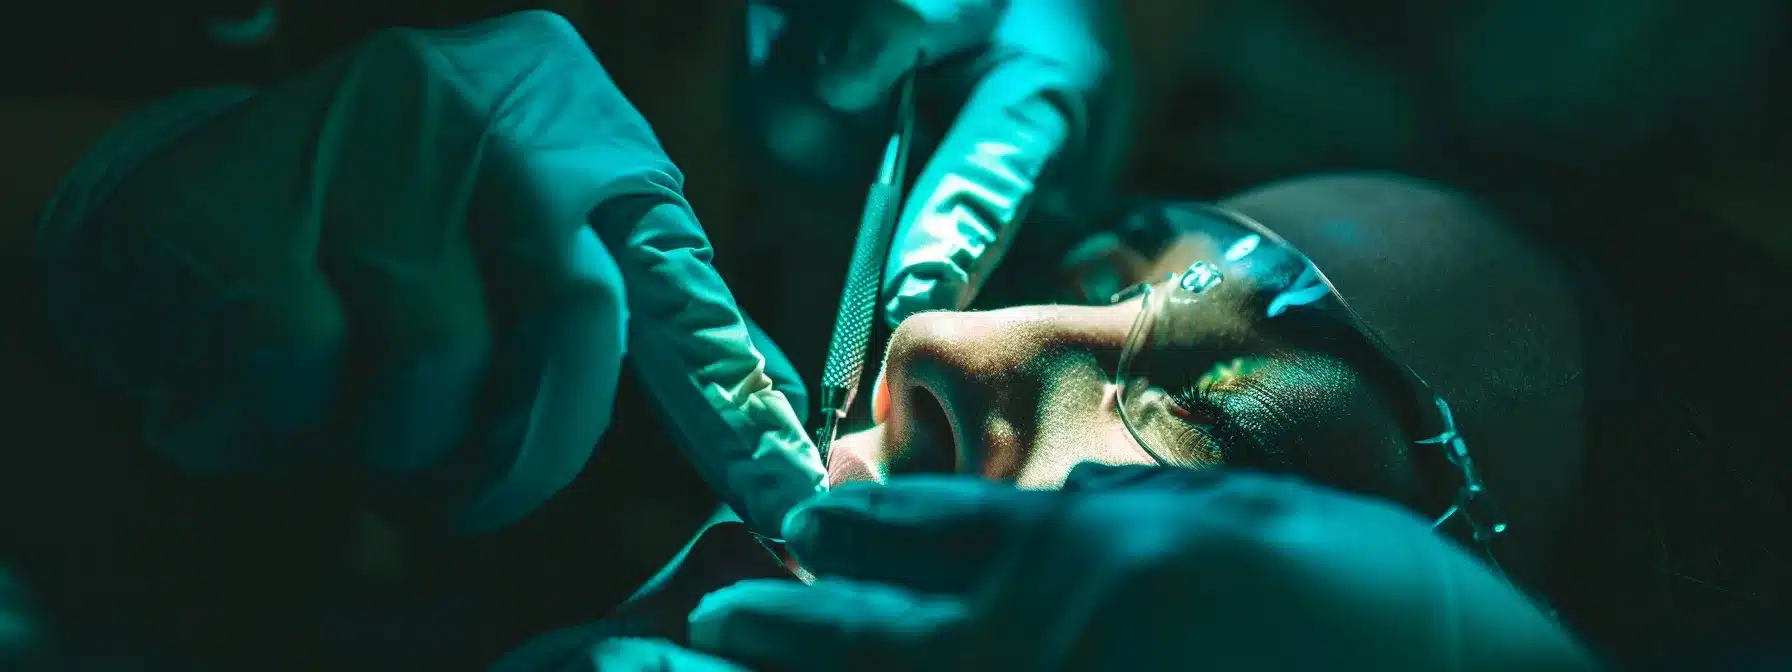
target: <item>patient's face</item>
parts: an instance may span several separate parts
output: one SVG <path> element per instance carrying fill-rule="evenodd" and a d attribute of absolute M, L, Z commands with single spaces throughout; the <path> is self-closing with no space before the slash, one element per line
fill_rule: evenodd
<path fill-rule="evenodd" d="M 830 481 L 880 480 L 890 475 L 917 472 L 959 472 L 1018 482 L 1022 487 L 1057 488 L 1076 463 L 1153 464 L 1157 461 L 1136 440 L 1116 411 L 1121 390 L 1111 382 L 1131 324 L 1140 311 L 1141 298 L 1104 306 L 1026 306 L 993 311 L 924 313 L 905 321 L 892 337 L 875 403 L 878 426 L 839 438 L 830 459 Z M 1136 402 L 1127 407 L 1134 425 L 1173 466 L 1208 468 L 1230 465 L 1277 467 L 1280 455 L 1303 454 L 1302 467 L 1323 469 L 1329 475 L 1376 471 L 1406 446 L 1393 393 L 1370 372 L 1375 369 L 1327 346 L 1326 337 L 1291 328 L 1293 321 L 1265 319 L 1250 298 L 1271 281 L 1233 267 L 1225 282 L 1182 315 L 1203 328 L 1195 346 L 1162 353 L 1131 366 L 1150 383 L 1143 413 Z M 1174 249 L 1182 266 L 1195 259 L 1217 258 L 1226 241 L 1196 231 Z"/>

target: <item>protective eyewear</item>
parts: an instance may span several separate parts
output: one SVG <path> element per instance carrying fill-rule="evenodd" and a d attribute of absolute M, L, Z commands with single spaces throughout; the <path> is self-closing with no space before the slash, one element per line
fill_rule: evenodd
<path fill-rule="evenodd" d="M 1191 466 L 1185 449 L 1187 424 L 1165 416 L 1164 392 L 1153 380 L 1152 372 L 1188 371 L 1192 362 L 1224 364 L 1220 353 L 1250 349 L 1252 336 L 1266 331 L 1303 333 L 1305 340 L 1369 365 L 1389 385 L 1413 411 L 1410 431 L 1419 449 L 1414 453 L 1427 474 L 1445 474 L 1439 499 L 1448 503 L 1435 516 L 1432 528 L 1472 543 L 1498 569 L 1492 550 L 1493 539 L 1507 528 L 1506 519 L 1486 490 L 1447 402 L 1431 390 L 1418 374 L 1391 354 L 1391 349 L 1345 301 L 1327 277 L 1308 257 L 1257 221 L 1228 209 L 1202 205 L 1182 205 L 1165 216 L 1200 218 L 1189 230 L 1201 232 L 1198 258 L 1184 270 L 1155 283 L 1139 284 L 1112 297 L 1116 303 L 1139 300 L 1140 309 L 1130 328 L 1111 381 L 1119 391 L 1118 412 L 1127 430 L 1152 459 L 1166 466 Z"/>

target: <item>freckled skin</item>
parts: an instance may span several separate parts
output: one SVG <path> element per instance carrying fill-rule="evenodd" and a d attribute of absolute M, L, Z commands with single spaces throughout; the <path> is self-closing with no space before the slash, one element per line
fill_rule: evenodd
<path fill-rule="evenodd" d="M 861 480 L 904 470 L 912 464 L 940 464 L 939 455 L 948 453 L 954 469 L 1017 482 L 1030 487 L 1053 487 L 1061 483 L 1072 464 L 1089 459 L 1118 463 L 1140 463 L 1149 458 L 1130 438 L 1104 397 L 1107 375 L 1093 352 L 1111 352 L 1123 339 L 1132 315 L 1122 307 L 1028 307 L 968 314 L 923 314 L 910 319 L 892 336 L 886 373 L 876 392 L 884 421 L 879 426 L 837 441 L 834 480 Z"/>
<path fill-rule="evenodd" d="M 1058 488 L 1074 464 L 1087 461 L 1115 464 L 1154 464 L 1118 416 L 1112 370 L 1140 304 L 1135 300 L 1107 307 L 1027 306 L 985 312 L 921 314 L 903 323 L 892 337 L 883 378 L 876 383 L 873 413 L 879 425 L 837 441 L 830 481 L 875 480 L 904 472 L 949 470 L 1013 482 L 1028 488 Z M 1184 466 L 1236 465 L 1287 469 L 1282 456 L 1313 453 L 1321 456 L 1309 464 L 1346 481 L 1337 485 L 1362 490 L 1406 489 L 1407 483 L 1385 484 L 1385 464 L 1402 449 L 1400 426 L 1387 401 L 1340 359 L 1294 347 L 1277 346 L 1273 353 L 1223 359 L 1200 379 L 1243 418 L 1239 426 L 1272 448 L 1270 455 L 1221 456 L 1190 432 L 1153 432 L 1155 436 L 1185 436 L 1162 448 L 1180 457 Z M 1255 330 L 1244 301 L 1217 296 L 1190 317 L 1210 326 L 1215 349 L 1255 347 L 1269 338 Z M 1182 422 L 1159 413 L 1134 424 Z M 1194 244 L 1175 248 L 1212 251 L 1212 245 Z M 1338 445 L 1338 450 L 1315 449 L 1319 443 Z"/>

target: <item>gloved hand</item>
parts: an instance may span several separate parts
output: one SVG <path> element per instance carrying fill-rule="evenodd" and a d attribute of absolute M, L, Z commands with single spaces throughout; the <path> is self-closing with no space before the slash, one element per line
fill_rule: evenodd
<path fill-rule="evenodd" d="M 625 352 L 697 471 L 749 522 L 774 534 L 788 508 L 821 487 L 820 458 L 788 401 L 775 389 L 742 315 L 712 262 L 710 244 L 683 194 L 683 179 L 650 128 L 567 21 L 545 12 L 524 12 L 449 30 L 390 29 L 267 91 L 236 93 L 204 110 L 154 107 L 126 128 L 169 145 L 157 153 L 145 138 L 122 138 L 69 179 L 74 188 L 47 209 L 41 244 L 51 318 L 71 357 L 111 390 L 144 406 L 147 443 L 180 469 L 206 475 L 350 473 L 368 492 L 345 493 L 465 534 L 487 531 L 519 520 L 574 480 L 607 428 Z"/>
<path fill-rule="evenodd" d="M 747 668 L 725 660 L 682 648 L 665 640 L 628 638 L 619 638 L 603 641 L 571 660 L 553 668 L 534 672 L 583 672 L 587 670 L 600 672 L 751 672 Z"/>
<path fill-rule="evenodd" d="M 883 282 L 886 321 L 892 327 L 917 311 L 966 308 L 1008 249 L 1023 219 L 1037 202 L 1048 170 L 1072 153 L 1081 155 L 1090 144 L 1090 109 L 1108 71 L 1109 59 L 1100 32 L 1107 3 L 1096 0 L 1016 0 L 998 3 L 955 3 L 954 11 L 917 9 L 931 31 L 953 37 L 938 42 L 964 41 L 964 30 L 988 24 L 982 57 L 973 68 L 976 81 L 952 125 L 923 168 L 900 214 Z M 981 23 L 961 5 L 976 4 L 988 18 Z M 935 4 L 913 0 L 904 4 L 915 8 Z M 829 81 L 829 68 L 823 67 L 823 83 Z"/>
<path fill-rule="evenodd" d="M 821 580 L 810 586 L 783 582 L 747 582 L 710 594 L 690 617 L 692 647 L 757 667 L 784 670 L 898 669 L 910 670 L 1410 669 L 1578 669 L 1593 666 L 1588 657 L 1515 589 L 1430 530 L 1427 523 L 1389 504 L 1321 489 L 1288 479 L 1249 474 L 1085 465 L 1077 469 L 1067 492 L 1025 491 L 969 477 L 898 478 L 886 486 L 842 486 L 795 513 L 785 532 L 792 550 Z"/>
<path fill-rule="evenodd" d="M 787 18 L 786 28 L 761 27 L 751 38 L 764 42 L 753 68 L 763 74 L 753 87 L 761 133 L 771 155 L 810 178 L 850 173 L 883 150 L 889 127 L 881 113 L 901 78 L 922 57 L 922 89 L 937 92 L 957 113 L 948 129 L 923 128 L 925 135 L 944 138 L 929 156 L 901 212 L 882 288 L 891 325 L 919 310 L 964 307 L 1005 252 L 1021 218 L 1038 204 L 1053 212 L 1077 209 L 1109 186 L 1114 158 L 1125 153 L 1115 114 L 1095 114 L 1118 105 L 1109 99 L 1124 89 L 1109 85 L 1107 0 L 857 0 L 853 2 L 784 2 L 776 9 L 757 4 L 759 15 Z M 1042 179 L 1069 154 L 1075 154 L 1076 178 L 1052 181 L 1042 203 Z"/>

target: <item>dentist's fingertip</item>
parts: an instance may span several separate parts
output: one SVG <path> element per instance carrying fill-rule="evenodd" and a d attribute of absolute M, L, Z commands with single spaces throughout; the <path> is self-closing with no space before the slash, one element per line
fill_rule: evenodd
<path fill-rule="evenodd" d="M 808 514 L 810 508 L 808 500 L 793 507 L 787 512 L 780 527 L 783 539 L 787 541 L 794 538 L 802 538 L 811 531 L 813 517 Z"/>
<path fill-rule="evenodd" d="M 793 604 L 801 604 L 812 598 L 809 586 L 784 579 L 757 579 L 739 582 L 704 596 L 687 617 L 687 635 L 693 648 L 713 653 L 740 653 L 739 648 L 763 646 L 768 635 L 767 619 L 777 620 L 779 616 L 791 610 Z"/>
<path fill-rule="evenodd" d="M 725 646 L 722 624 L 726 610 L 726 589 L 704 596 L 687 617 L 687 637 L 694 648 L 707 651 L 719 651 Z"/>

